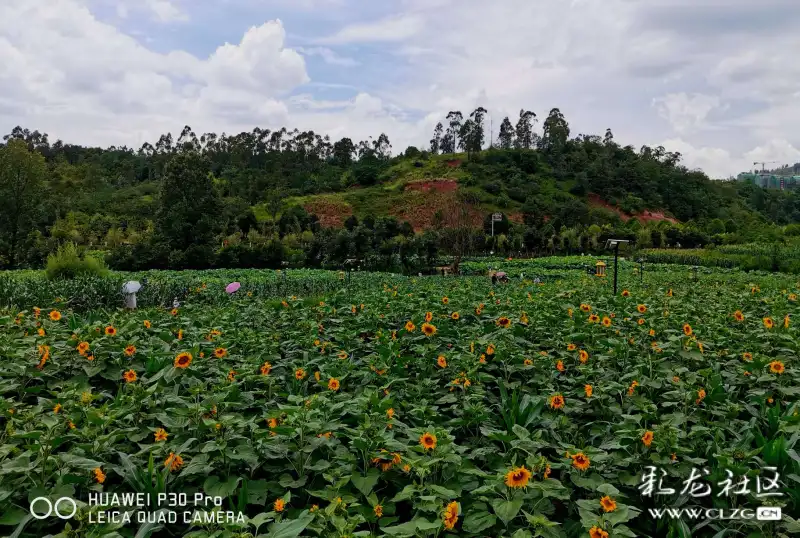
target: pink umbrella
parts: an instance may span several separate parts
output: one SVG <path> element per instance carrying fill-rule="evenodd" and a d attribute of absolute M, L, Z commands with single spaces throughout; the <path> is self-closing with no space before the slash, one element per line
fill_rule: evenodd
<path fill-rule="evenodd" d="M 241 284 L 238 282 L 233 282 L 226 286 L 225 291 L 229 294 L 235 293 L 240 288 Z"/>

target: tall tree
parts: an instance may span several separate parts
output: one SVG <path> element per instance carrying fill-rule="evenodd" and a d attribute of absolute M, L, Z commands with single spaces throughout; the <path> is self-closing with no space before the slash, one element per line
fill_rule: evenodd
<path fill-rule="evenodd" d="M 460 147 L 458 140 L 459 133 L 462 125 L 463 119 L 463 114 L 459 111 L 450 111 L 446 117 L 449 123 L 448 133 L 453 141 L 453 153 L 456 148 Z"/>
<path fill-rule="evenodd" d="M 569 138 L 570 131 L 569 126 L 564 116 L 558 108 L 553 108 L 548 115 L 543 125 L 543 133 L 541 141 L 541 145 L 543 150 L 554 153 L 562 153 Z"/>
<path fill-rule="evenodd" d="M 487 111 L 484 107 L 479 107 L 470 114 L 470 119 L 472 120 L 473 124 L 470 135 L 469 147 L 471 151 L 476 153 L 481 151 L 485 140 L 484 118 Z"/>
<path fill-rule="evenodd" d="M 520 110 L 519 118 L 515 128 L 516 133 L 515 146 L 518 149 L 529 149 L 532 147 L 533 137 L 533 124 L 536 120 L 536 114 L 530 111 Z"/>
<path fill-rule="evenodd" d="M 377 140 L 373 142 L 373 149 L 377 157 L 382 160 L 386 160 L 390 159 L 392 146 L 387 135 L 383 133 L 381 133 Z"/>
<path fill-rule="evenodd" d="M 353 161 L 353 157 L 356 152 L 356 148 L 351 139 L 345 137 L 333 144 L 333 159 L 336 164 L 342 167 L 346 167 L 351 165 Z"/>
<path fill-rule="evenodd" d="M 458 135 L 459 136 L 458 145 L 459 149 L 465 151 L 470 159 L 473 149 L 473 144 L 477 127 L 474 121 L 470 117 L 460 127 Z"/>
<path fill-rule="evenodd" d="M 192 247 L 208 247 L 214 243 L 216 234 L 220 232 L 222 224 L 221 220 L 222 206 L 210 173 L 210 162 L 206 157 L 194 152 L 178 153 L 171 159 L 166 169 L 161 192 L 160 206 L 156 219 L 156 232 L 159 238 L 169 246 L 170 250 L 184 251 Z"/>
<path fill-rule="evenodd" d="M 0 258 L 7 257 L 9 267 L 16 267 L 20 257 L 20 246 L 22 241 L 35 226 L 37 213 L 42 203 L 41 192 L 46 173 L 45 158 L 39 152 L 28 150 L 28 145 L 23 139 L 15 138 L 10 140 L 6 146 L 0 146 L 0 198 L 2 205 L 0 212 Z M 4 265 L 0 259 L 0 266 Z"/>
<path fill-rule="evenodd" d="M 430 151 L 433 155 L 438 154 L 441 148 L 441 144 L 443 133 L 443 126 L 441 122 L 438 122 L 434 130 L 434 135 L 430 142 Z"/>
<path fill-rule="evenodd" d="M 499 144 L 501 149 L 507 150 L 512 148 L 514 140 L 514 129 L 508 117 L 506 116 L 501 124 L 499 134 Z"/>

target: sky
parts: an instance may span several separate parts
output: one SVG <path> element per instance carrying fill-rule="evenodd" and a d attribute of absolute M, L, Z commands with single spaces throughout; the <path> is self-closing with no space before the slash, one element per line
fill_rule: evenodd
<path fill-rule="evenodd" d="M 521 109 L 535 111 L 540 125 L 553 107 L 562 110 L 573 134 L 603 134 L 609 127 L 620 144 L 660 146 L 681 153 L 686 167 L 701 169 L 714 178 L 723 178 L 767 164 L 767 168 L 800 161 L 800 1 L 794 0 L 257 0 L 0 0 L 0 133 L 8 133 L 18 125 L 76 145 L 139 147 L 170 131 L 176 137 L 186 124 L 199 134 L 289 128 L 361 140 L 387 133 L 396 154 L 410 145 L 427 148 L 435 126 L 451 109 L 468 113 L 480 105 L 488 109 L 487 138 L 495 138 L 505 115 L 515 124 Z"/>

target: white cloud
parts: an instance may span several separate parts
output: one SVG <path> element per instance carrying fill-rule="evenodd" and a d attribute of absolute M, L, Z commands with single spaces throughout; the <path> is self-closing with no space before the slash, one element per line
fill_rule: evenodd
<path fill-rule="evenodd" d="M 434 125 L 452 109 L 468 113 L 480 104 L 488 109 L 496 131 L 505 114 L 515 121 L 520 108 L 534 110 L 542 122 L 551 108 L 560 107 L 574 133 L 601 134 L 610 127 L 620 143 L 638 147 L 653 139 L 684 154 L 688 166 L 700 166 L 716 177 L 750 169 L 754 160 L 790 160 L 800 145 L 800 64 L 793 58 L 800 49 L 800 4 L 794 0 L 716 0 L 712 10 L 706 3 L 687 0 L 605 0 L 503 0 L 404 0 L 382 3 L 353 0 L 206 0 L 201 4 L 184 0 L 0 0 L 0 117 L 7 130 L 19 123 L 77 143 L 135 144 L 187 125 L 216 132 L 286 127 L 360 139 L 386 132 L 399 152 L 409 144 L 426 147 Z M 157 35 L 164 23 L 185 22 L 184 26 L 154 43 L 188 43 L 159 49 L 130 35 Z M 130 28 L 129 35 L 95 17 L 93 10 L 101 2 Z M 200 40 L 209 24 L 234 43 Z M 292 22 L 300 9 L 304 21 L 285 28 L 276 11 Z M 323 59 L 307 67 L 304 56 Z"/>
<path fill-rule="evenodd" d="M 329 48 L 323 47 L 314 47 L 308 48 L 296 47 L 297 51 L 307 56 L 320 56 L 327 64 L 346 67 L 351 67 L 359 65 L 359 62 L 352 58 L 341 56 Z"/>
<path fill-rule="evenodd" d="M 423 21 L 420 17 L 413 15 L 403 15 L 366 23 L 356 23 L 345 27 L 331 36 L 317 40 L 321 43 L 334 44 L 368 42 L 389 42 L 400 41 L 412 37 L 422 29 Z"/>
<path fill-rule="evenodd" d="M 174 22 L 183 22 L 188 20 L 188 16 L 184 13 L 176 6 L 168 0 L 144 0 L 143 4 L 152 11 L 158 21 L 163 23 Z"/>
<path fill-rule="evenodd" d="M 669 121 L 676 132 L 680 133 L 703 126 L 708 115 L 713 109 L 720 107 L 720 100 L 718 96 L 695 94 L 690 95 L 680 92 L 653 99 L 653 106 L 657 107 L 660 116 Z"/>

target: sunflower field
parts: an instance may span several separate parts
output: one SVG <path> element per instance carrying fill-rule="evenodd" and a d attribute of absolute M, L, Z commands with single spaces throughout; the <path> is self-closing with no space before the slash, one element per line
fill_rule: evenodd
<path fill-rule="evenodd" d="M 397 537 L 614 537 L 699 536 L 786 537 L 800 534 L 800 364 L 797 325 L 799 284 L 787 276 L 704 273 L 696 283 L 689 271 L 663 268 L 640 279 L 622 279 L 616 297 L 608 281 L 575 270 L 566 278 L 535 284 L 524 279 L 493 287 L 487 279 L 429 278 L 378 281 L 374 285 L 266 300 L 249 292 L 245 281 L 237 294 L 210 302 L 189 298 L 179 307 L 73 310 L 58 302 L 0 313 L 0 533 L 16 537 Z M 105 521 L 89 497 L 100 493 L 188 495 L 188 509 L 236 513 L 236 520 Z M 650 508 L 754 509 L 761 506 L 781 507 L 781 520 L 654 518 Z M 32 517 L 31 500 L 73 498 L 78 508 L 70 519 Z M 645 495 L 641 480 L 651 467 L 676 491 L 671 495 Z M 679 491 L 696 470 L 713 489 L 712 495 L 695 496 Z M 720 485 L 731 475 L 749 480 L 750 487 L 720 494 Z M 781 477 L 769 496 L 757 497 L 756 487 L 769 475 Z M 215 507 L 191 506 L 195 493 L 222 499 Z M 167 502 L 147 510 L 165 513 Z"/>

